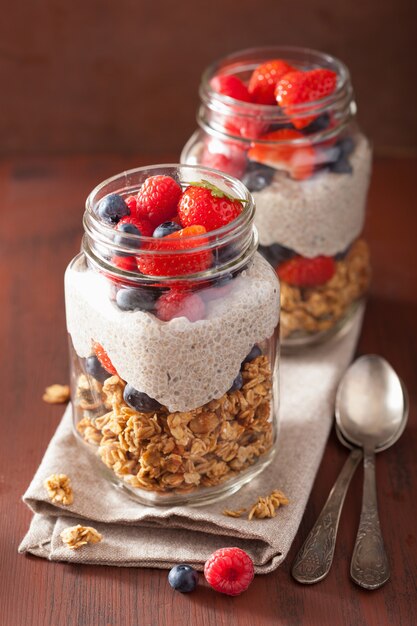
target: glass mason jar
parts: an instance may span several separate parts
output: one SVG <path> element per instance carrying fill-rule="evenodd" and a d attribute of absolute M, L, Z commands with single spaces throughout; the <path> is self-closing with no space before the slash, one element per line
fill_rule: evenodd
<path fill-rule="evenodd" d="M 241 179 L 253 194 L 256 205 L 255 223 L 259 234 L 259 250 L 279 274 L 281 286 L 281 338 L 283 347 L 302 346 L 325 339 L 346 327 L 367 290 L 370 277 L 369 250 L 361 234 L 364 222 L 366 200 L 371 170 L 371 149 L 368 141 L 358 128 L 355 120 L 356 108 L 349 72 L 345 65 L 329 55 L 301 48 L 275 47 L 247 50 L 225 57 L 204 71 L 200 88 L 201 105 L 198 112 L 198 128 L 182 150 L 181 161 L 188 164 L 201 164 L 221 170 Z M 337 74 L 336 90 L 327 97 L 304 104 L 294 104 L 289 108 L 240 101 L 217 92 L 212 87 L 213 76 L 234 75 L 247 84 L 254 68 L 272 59 L 283 59 L 296 69 L 328 68 Z"/>
<path fill-rule="evenodd" d="M 125 489 L 141 503 L 159 505 L 210 501 L 234 492 L 269 464 L 273 457 L 277 432 L 278 396 L 277 379 L 278 357 L 279 283 L 273 270 L 257 251 L 257 234 L 253 225 L 254 205 L 252 196 L 240 181 L 207 168 L 178 165 L 165 165 L 135 169 L 106 180 L 92 191 L 86 202 L 82 250 L 68 266 L 65 277 L 66 314 L 70 343 L 73 415 L 76 435 L 92 453 L 109 479 Z M 155 251 L 155 238 L 120 232 L 97 217 L 97 206 L 103 198 L 114 193 L 127 197 L 137 192 L 148 176 L 170 175 L 185 188 L 190 181 L 208 181 L 245 203 L 238 217 L 222 228 L 189 238 L 190 244 L 164 250 L 161 238 Z M 175 292 L 185 298 L 183 311 L 168 321 L 161 319 L 158 303 L 163 295 Z M 169 259 L 178 269 L 177 275 L 157 276 L 140 273 L 138 267 Z M 188 274 L 191 259 L 195 273 Z"/>

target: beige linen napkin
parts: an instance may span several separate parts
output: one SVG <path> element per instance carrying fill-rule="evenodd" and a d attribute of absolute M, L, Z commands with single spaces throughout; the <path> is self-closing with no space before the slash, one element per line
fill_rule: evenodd
<path fill-rule="evenodd" d="M 333 418 L 335 392 L 338 381 L 353 357 L 362 321 L 362 311 L 358 311 L 352 326 L 345 336 L 320 347 L 305 351 L 303 355 L 282 357 L 280 371 L 281 405 L 278 451 L 273 463 L 260 475 L 237 493 L 217 503 L 195 507 L 189 506 L 151 507 L 143 506 L 130 499 L 123 491 L 114 487 L 97 470 L 96 463 L 74 438 L 69 406 L 23 499 L 35 514 L 30 527 L 19 548 L 20 553 L 27 552 L 55 561 L 112 565 L 169 568 L 175 563 L 186 562 L 200 569 L 213 551 L 221 547 L 235 545 L 247 551 L 253 559 L 256 573 L 266 573 L 275 569 L 285 558 L 298 528 L 320 463 Z M 230 518 L 221 514 L 224 509 L 238 509 L 252 505 L 260 495 L 266 495 L 278 488 L 288 496 L 291 504 L 278 509 L 276 518 L 250 521 L 245 517 Z M 74 492 L 74 502 L 68 507 L 52 505 L 42 484 L 51 473 L 64 473 L 70 477 Z M 71 550 L 61 542 L 60 533 L 65 527 L 80 524 L 95 527 L 103 536 L 102 542 Z"/>

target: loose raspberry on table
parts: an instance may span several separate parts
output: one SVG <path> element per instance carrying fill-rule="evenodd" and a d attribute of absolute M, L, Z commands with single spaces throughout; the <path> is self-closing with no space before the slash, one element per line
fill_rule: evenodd
<path fill-rule="evenodd" d="M 211 587 L 217 591 L 233 596 L 238 595 L 248 588 L 254 577 L 254 570 L 253 561 L 246 552 L 236 547 L 231 547 L 216 550 L 206 562 L 204 568 L 204 576 Z"/>

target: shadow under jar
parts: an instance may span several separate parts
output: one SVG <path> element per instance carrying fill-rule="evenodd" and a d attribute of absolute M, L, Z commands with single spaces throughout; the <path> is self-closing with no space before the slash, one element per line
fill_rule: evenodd
<path fill-rule="evenodd" d="M 234 492 L 256 475 L 271 462 L 275 451 L 278 412 L 277 351 L 279 312 L 279 283 L 271 267 L 257 251 L 257 235 L 253 226 L 254 206 L 251 195 L 241 182 L 229 176 L 199 167 L 164 165 L 132 170 L 108 179 L 93 190 L 86 202 L 82 251 L 68 266 L 65 277 L 66 314 L 70 343 L 73 415 L 76 435 L 97 459 L 97 468 L 141 503 L 156 505 L 207 502 Z M 171 176 L 185 189 L 189 182 L 207 181 L 243 202 L 242 212 L 230 223 L 216 230 L 181 239 L 171 239 L 169 244 L 162 238 L 123 233 L 99 220 L 97 210 L 103 198 L 115 193 L 126 199 L 137 193 L 147 178 L 158 175 Z M 166 304 L 171 298 L 182 303 L 175 316 L 166 314 Z M 168 268 L 163 276 L 151 269 L 158 265 Z"/>
<path fill-rule="evenodd" d="M 199 127 L 184 147 L 180 161 L 189 164 L 203 164 L 239 177 L 254 195 L 256 206 L 255 222 L 259 235 L 259 250 L 277 272 L 281 283 L 281 339 L 283 348 L 297 348 L 324 340 L 347 327 L 368 288 L 370 276 L 369 249 L 361 234 L 364 222 L 366 201 L 371 169 L 371 149 L 369 143 L 356 124 L 356 107 L 348 69 L 344 64 L 327 54 L 301 48 L 273 47 L 247 50 L 225 57 L 204 71 L 200 88 L 201 105 L 198 114 Z M 255 96 L 250 93 L 251 77 L 258 66 L 274 59 L 284 60 L 292 70 L 307 72 L 320 67 L 331 71 L 336 80 L 333 92 L 323 98 L 286 106 L 238 100 L 218 92 L 219 77 L 235 76 L 244 83 L 243 95 L 248 101 Z"/>

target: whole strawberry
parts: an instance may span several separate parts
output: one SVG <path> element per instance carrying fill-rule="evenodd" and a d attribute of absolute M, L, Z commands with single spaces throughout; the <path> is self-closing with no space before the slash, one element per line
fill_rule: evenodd
<path fill-rule="evenodd" d="M 178 205 L 178 213 L 182 226 L 191 226 L 197 224 L 203 225 L 206 231 L 211 231 L 219 228 L 229 223 L 233 220 L 237 218 L 243 209 L 241 200 L 234 198 L 215 186 L 204 180 L 200 182 L 192 184 L 184 191 Z"/>
<path fill-rule="evenodd" d="M 148 177 L 142 185 L 136 197 L 136 213 L 137 217 L 147 219 L 155 229 L 160 224 L 173 218 L 176 214 L 177 205 L 182 191 L 181 186 L 171 177 L 162 175 Z"/>
<path fill-rule="evenodd" d="M 293 124 L 296 128 L 303 128 L 309 125 L 315 118 L 315 116 L 301 116 L 293 106 L 307 103 L 322 99 L 333 93 L 336 87 L 337 79 L 337 75 L 334 71 L 323 68 L 319 68 L 307 71 L 294 71 L 290 72 L 280 79 L 276 86 L 275 93 L 276 100 L 279 106 L 283 108 L 285 113 L 290 116 Z"/>
<path fill-rule="evenodd" d="M 275 59 L 259 65 L 253 72 L 249 81 L 248 90 L 253 102 L 266 105 L 276 105 L 275 92 L 275 88 L 279 80 L 286 74 L 296 69 L 286 62 L 280 59 Z"/>
<path fill-rule="evenodd" d="M 279 278 L 290 285 L 300 287 L 316 287 L 324 284 L 332 278 L 336 269 L 336 265 L 333 257 L 324 256 L 320 256 L 312 258 L 308 258 L 300 256 L 296 256 L 291 259 L 280 264 L 277 269 L 277 273 Z"/>
<path fill-rule="evenodd" d="M 147 243 L 142 249 L 145 253 L 140 254 L 136 259 L 138 269 L 141 273 L 151 276 L 181 276 L 200 272 L 209 268 L 212 262 L 212 254 L 210 250 L 202 249 L 208 243 L 206 238 L 202 237 L 207 231 L 202 225 L 195 225 L 175 232 Z M 194 248 L 201 248 L 197 253 L 189 252 Z"/>
<path fill-rule="evenodd" d="M 235 547 L 230 547 L 216 550 L 206 562 L 204 566 L 204 575 L 209 585 L 217 591 L 233 596 L 238 595 L 248 588 L 254 577 L 254 568 L 252 560 L 246 552 L 239 548 Z"/>

